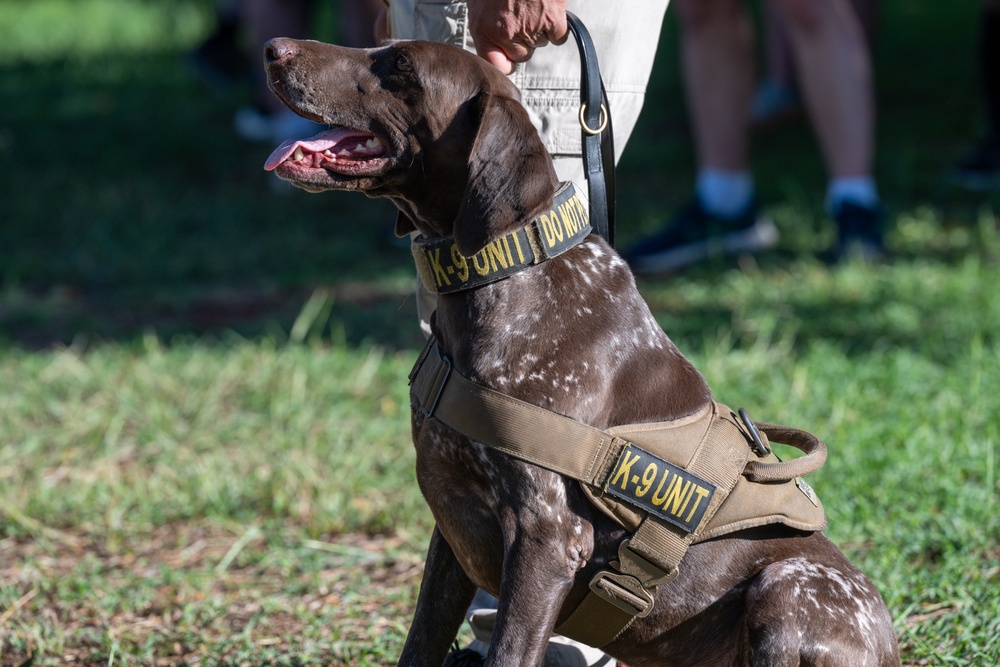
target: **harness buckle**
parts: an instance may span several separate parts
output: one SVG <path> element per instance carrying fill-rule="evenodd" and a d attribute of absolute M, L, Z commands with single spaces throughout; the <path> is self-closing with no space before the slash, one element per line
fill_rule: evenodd
<path fill-rule="evenodd" d="M 433 415 L 443 395 L 444 390 L 453 369 L 452 360 L 448 357 L 440 354 L 435 337 L 430 336 L 409 374 L 409 383 L 420 406 L 420 412 L 425 418 Z M 435 358 L 440 360 L 440 364 L 436 363 L 427 369 L 427 374 L 433 374 L 433 378 L 423 377 L 424 366 L 433 351 Z M 427 407 L 423 407 L 432 394 L 433 398 Z"/>
<path fill-rule="evenodd" d="M 654 587 L 660 584 L 667 583 L 674 580 L 679 575 L 679 567 L 674 567 L 670 570 L 666 571 L 661 567 L 654 563 L 631 548 L 630 539 L 626 539 L 619 546 L 619 561 L 618 568 L 623 574 L 628 575 L 638 580 L 645 587 Z"/>
<path fill-rule="evenodd" d="M 595 594 L 615 607 L 634 617 L 643 618 L 649 615 L 654 605 L 654 599 L 651 593 L 642 586 L 638 579 L 628 575 L 615 573 L 608 570 L 602 570 L 596 574 L 590 583 L 590 590 Z"/>

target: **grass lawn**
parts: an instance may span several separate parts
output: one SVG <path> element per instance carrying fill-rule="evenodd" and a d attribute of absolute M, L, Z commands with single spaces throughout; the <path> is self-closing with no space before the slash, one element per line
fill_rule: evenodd
<path fill-rule="evenodd" d="M 393 665 L 408 628 L 432 522 L 415 484 L 405 376 L 419 348 L 409 253 L 390 240 L 394 212 L 383 203 L 341 194 L 312 195 L 273 188 L 261 165 L 273 146 L 241 142 L 230 128 L 245 89 L 207 92 L 185 65 L 184 56 L 210 29 L 212 0 L 0 0 L 0 166 L 0 578 L 0 665 Z M 875 61 L 879 101 L 877 178 L 887 208 L 890 255 L 883 264 L 827 267 L 815 259 L 834 233 L 822 210 L 824 172 L 809 127 L 799 122 L 755 138 L 754 159 L 760 198 L 783 234 L 779 249 L 753 258 L 719 261 L 639 285 L 664 328 L 708 378 L 719 399 L 763 419 L 809 429 L 827 442 L 831 458 L 811 479 L 831 519 L 828 533 L 878 585 L 892 613 L 906 665 L 1000 665 L 1000 296 L 1000 193 L 973 194 L 948 186 L 944 173 L 979 129 L 980 107 L 974 58 L 978 4 L 885 1 Z M 692 155 L 678 74 L 676 22 L 668 18 L 646 109 L 619 170 L 619 235 L 623 243 L 659 225 L 691 192 Z M 335 19 L 324 9 L 319 36 L 332 37 Z"/>

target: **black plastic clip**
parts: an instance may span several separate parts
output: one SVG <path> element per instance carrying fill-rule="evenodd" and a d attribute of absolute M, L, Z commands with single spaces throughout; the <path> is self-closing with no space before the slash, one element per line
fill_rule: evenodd
<path fill-rule="evenodd" d="M 442 396 L 449 377 L 453 369 L 451 360 L 447 355 L 441 357 L 444 368 L 444 372 L 438 381 L 438 385 L 436 394 L 430 406 L 424 410 L 425 416 L 432 417 Z"/>
<path fill-rule="evenodd" d="M 757 426 L 749 416 L 746 410 L 741 407 L 738 412 L 740 418 L 750 435 L 754 444 L 753 448 L 756 454 L 760 457 L 768 456 L 771 452 L 770 448 L 766 444 L 761 437 L 760 432 Z"/>

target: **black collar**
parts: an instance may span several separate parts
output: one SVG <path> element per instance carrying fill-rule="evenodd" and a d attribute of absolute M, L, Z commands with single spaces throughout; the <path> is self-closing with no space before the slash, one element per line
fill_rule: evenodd
<path fill-rule="evenodd" d="M 564 252 L 586 238 L 592 231 L 586 206 L 571 182 L 565 182 L 557 191 L 551 209 L 521 228 L 489 243 L 486 247 L 471 257 L 461 256 L 453 237 L 430 239 L 419 236 L 414 239 L 411 248 L 421 280 L 430 292 L 447 293 L 474 288 L 500 280 Z"/>

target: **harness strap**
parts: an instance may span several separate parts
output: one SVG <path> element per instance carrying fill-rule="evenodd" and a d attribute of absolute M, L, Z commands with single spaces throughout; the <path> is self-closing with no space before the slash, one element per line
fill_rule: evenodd
<path fill-rule="evenodd" d="M 697 541 L 743 474 L 753 481 L 785 481 L 818 468 L 826 457 L 825 445 L 809 433 L 769 424 L 753 424 L 744 413 L 739 417 L 723 405 L 713 402 L 703 412 L 677 422 L 687 425 L 707 420 L 701 440 L 679 474 L 705 485 L 703 497 L 709 502 L 692 522 L 698 502 L 691 503 L 690 515 L 685 518 L 657 512 L 667 506 L 647 506 L 637 498 L 632 501 L 648 511 L 631 536 L 619 545 L 618 560 L 610 563 L 612 569 L 600 570 L 590 582 L 590 592 L 556 632 L 598 648 L 612 642 L 635 620 L 651 613 L 656 587 L 675 579 L 688 546 Z M 425 418 L 432 417 L 479 443 L 626 499 L 623 489 L 645 472 L 631 468 L 641 459 L 663 488 L 667 473 L 660 477 L 660 469 L 674 465 L 643 450 L 612 431 L 628 432 L 628 427 L 617 427 L 607 432 L 474 383 L 453 369 L 450 359 L 442 355 L 435 338 L 431 336 L 410 373 L 411 394 Z M 753 455 L 762 442 L 758 428 L 774 434 L 775 440 L 798 447 L 808 454 L 791 462 L 769 463 L 757 461 Z M 692 493 L 688 490 L 681 513 L 686 515 Z M 651 480 L 637 496 L 646 496 L 653 488 Z M 661 488 L 650 494 L 655 500 Z M 613 488 L 620 479 L 622 488 Z"/>
<path fill-rule="evenodd" d="M 450 361 L 441 356 L 436 340 L 431 336 L 410 376 L 411 390 L 426 416 L 432 416 L 453 429 L 475 440 L 507 454 L 590 484 L 599 484 L 612 462 L 611 452 L 624 446 L 625 441 L 601 430 L 489 389 L 471 381 L 451 369 Z"/>
<path fill-rule="evenodd" d="M 559 634 L 584 641 L 599 648 L 611 642 L 629 627 L 634 620 L 645 616 L 652 611 L 655 588 L 678 577 L 680 564 L 690 545 L 694 542 L 728 496 L 746 466 L 751 453 L 747 433 L 732 416 L 713 404 L 709 428 L 685 469 L 689 472 L 712 481 L 717 487 L 697 529 L 691 533 L 648 514 L 633 534 L 619 546 L 618 576 L 607 570 L 598 573 L 590 583 L 590 593 L 565 622 L 556 629 Z"/>
<path fill-rule="evenodd" d="M 824 464 L 827 456 L 827 449 L 820 439 L 811 433 L 802 430 L 764 422 L 756 422 L 757 429 L 766 433 L 769 438 L 777 442 L 794 446 L 804 452 L 805 456 L 777 463 L 753 460 L 748 463 L 744 474 L 747 479 L 753 482 L 766 482 L 785 481 L 791 478 L 802 477 L 816 470 Z"/>

